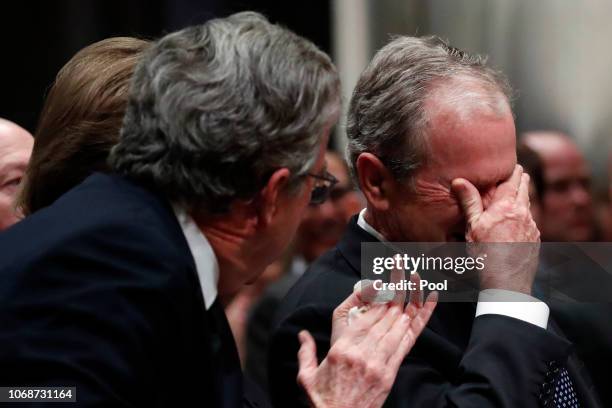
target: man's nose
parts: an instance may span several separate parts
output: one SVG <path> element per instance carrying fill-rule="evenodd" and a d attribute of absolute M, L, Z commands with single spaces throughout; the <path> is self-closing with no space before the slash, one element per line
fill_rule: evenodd
<path fill-rule="evenodd" d="M 591 201 L 591 196 L 590 192 L 584 186 L 575 184 L 570 192 L 570 197 L 573 203 L 579 206 L 586 206 L 590 205 Z"/>

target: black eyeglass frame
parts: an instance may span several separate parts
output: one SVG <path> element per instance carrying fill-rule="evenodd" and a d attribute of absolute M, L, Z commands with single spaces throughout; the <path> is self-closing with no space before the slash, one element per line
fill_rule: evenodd
<path fill-rule="evenodd" d="M 332 189 L 339 181 L 339 180 L 326 170 L 322 174 L 306 173 L 305 176 L 313 177 L 315 179 L 324 181 L 325 183 L 319 185 L 315 185 L 312 191 L 310 200 L 309 205 L 319 205 L 326 201 L 329 197 Z"/>

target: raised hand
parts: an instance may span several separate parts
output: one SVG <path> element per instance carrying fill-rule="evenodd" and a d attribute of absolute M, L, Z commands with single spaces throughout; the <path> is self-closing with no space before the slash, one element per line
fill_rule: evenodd
<path fill-rule="evenodd" d="M 322 408 L 340 407 L 353 408 L 374 408 L 382 406 L 390 391 L 402 361 L 411 349 L 427 323 L 437 303 L 437 292 L 432 292 L 424 303 L 416 297 L 405 308 L 396 302 L 385 304 L 365 304 L 362 300 L 363 293 L 357 290 L 335 309 L 332 324 L 332 345 L 325 359 L 319 365 L 316 355 L 316 344 L 309 332 L 303 330 L 299 335 L 301 345 L 298 355 L 299 367 L 298 382 L 305 390 L 313 407 Z M 348 325 L 348 316 L 350 309 L 363 306 L 367 307 Z"/>

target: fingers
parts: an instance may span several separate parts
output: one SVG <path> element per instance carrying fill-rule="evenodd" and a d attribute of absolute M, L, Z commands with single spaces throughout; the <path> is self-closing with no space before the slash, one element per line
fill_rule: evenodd
<path fill-rule="evenodd" d="M 410 351 L 418 338 L 426 326 L 437 304 L 438 297 L 438 293 L 434 291 L 429 294 L 422 308 L 416 310 L 413 318 L 410 318 L 410 323 L 395 351 L 388 359 L 387 364 L 391 370 L 397 371 L 401 363 L 405 357 Z M 415 307 L 412 304 L 408 306 Z"/>
<path fill-rule="evenodd" d="M 354 292 L 356 292 L 359 300 L 359 305 L 366 303 L 370 303 L 375 301 L 377 297 L 379 291 L 374 288 L 373 281 L 368 279 L 364 279 L 355 284 L 354 288 Z"/>
<path fill-rule="evenodd" d="M 529 194 L 530 178 L 527 173 L 523 173 L 522 176 L 521 182 L 518 189 L 517 198 L 518 203 L 523 205 L 529 207 Z"/>
<path fill-rule="evenodd" d="M 369 332 L 377 322 L 382 319 L 385 314 L 390 310 L 387 304 L 374 304 L 369 307 L 369 309 L 362 313 L 359 313 L 352 321 L 349 327 L 351 331 L 357 335 L 362 335 Z"/>
<path fill-rule="evenodd" d="M 371 281 L 364 280 L 359 282 L 355 285 L 355 289 L 334 311 L 334 318 L 339 319 L 346 318 L 350 309 L 361 306 L 365 303 L 363 299 L 369 297 L 373 298 L 376 292 Z"/>
<path fill-rule="evenodd" d="M 406 290 L 399 290 L 395 289 L 395 294 L 390 303 L 401 306 L 403 308 L 406 298 Z M 405 272 L 399 269 L 395 269 L 390 272 L 390 282 L 395 283 L 399 283 L 405 279 Z"/>
<path fill-rule="evenodd" d="M 426 325 L 437 303 L 437 292 L 432 292 L 425 303 L 422 308 L 418 308 L 413 304 L 408 305 L 414 312 L 412 317 L 407 313 L 403 313 L 401 317 L 397 319 L 384 337 L 378 341 L 379 346 L 376 351 L 381 353 L 381 358 L 384 358 L 387 364 L 401 363 L 401 361 L 410 350 Z"/>
<path fill-rule="evenodd" d="M 420 334 L 426 325 L 437 304 L 438 298 L 438 292 L 432 291 L 428 296 L 424 303 L 422 308 L 418 309 L 412 318 L 411 331 L 414 331 L 416 338 Z"/>
<path fill-rule="evenodd" d="M 504 196 L 508 196 L 513 198 L 516 197 L 522 179 L 523 169 L 521 165 L 516 165 L 512 174 L 509 178 L 500 184 L 496 189 L 495 198 L 498 199 Z"/>
<path fill-rule="evenodd" d="M 483 203 L 479 191 L 468 181 L 461 178 L 452 180 L 451 187 L 459 202 L 468 223 L 468 224 L 472 224 L 479 218 L 483 211 Z"/>
<path fill-rule="evenodd" d="M 410 325 L 410 319 L 406 313 L 400 313 L 397 317 L 389 327 L 389 328 L 385 335 L 379 338 L 374 337 L 373 335 L 366 338 L 363 343 L 364 345 L 373 343 L 373 349 L 378 354 L 376 358 L 386 362 L 395 354 Z"/>
<path fill-rule="evenodd" d="M 398 319 L 400 319 L 403 314 L 403 308 L 396 305 L 394 305 L 389 308 L 378 322 L 376 322 L 369 332 L 367 336 L 364 337 L 362 346 L 365 352 L 368 348 L 373 351 L 374 351 L 384 343 L 383 339 L 384 339 L 388 336 L 389 332 L 395 324 Z"/>
<path fill-rule="evenodd" d="M 307 388 L 316 371 L 318 364 L 316 353 L 316 344 L 313 338 L 308 331 L 302 330 L 298 335 L 301 346 L 298 352 L 298 358 L 299 368 L 297 380 L 304 388 Z"/>
<path fill-rule="evenodd" d="M 416 272 L 410 276 L 410 280 L 413 284 L 412 287 L 416 289 L 410 290 L 409 299 L 409 303 L 414 305 L 416 307 L 421 307 L 423 302 L 423 293 L 420 287 L 420 275 Z"/>

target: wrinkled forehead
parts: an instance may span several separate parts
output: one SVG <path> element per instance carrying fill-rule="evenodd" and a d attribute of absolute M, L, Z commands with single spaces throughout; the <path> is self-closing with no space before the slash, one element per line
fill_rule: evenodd
<path fill-rule="evenodd" d="M 437 173 L 440 180 L 445 183 L 449 183 L 455 178 L 465 178 L 479 188 L 488 188 L 504 180 L 510 176 L 516 164 L 516 136 L 514 120 L 509 108 L 504 111 L 493 111 L 483 108 L 466 109 L 449 106 L 439 107 L 436 113 L 429 120 L 427 136 L 428 140 L 428 150 L 426 168 Z"/>

